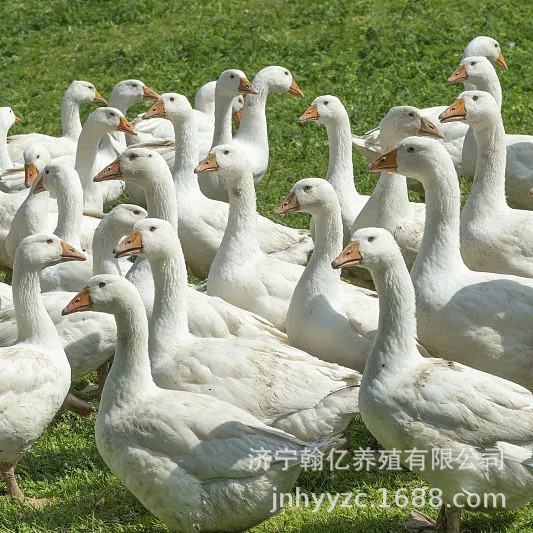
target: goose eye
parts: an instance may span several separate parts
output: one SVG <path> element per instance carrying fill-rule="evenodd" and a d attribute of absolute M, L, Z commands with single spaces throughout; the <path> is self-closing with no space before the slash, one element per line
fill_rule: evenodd
<path fill-rule="evenodd" d="M 154 226 L 150 226 L 149 229 L 149 231 L 154 232 L 156 229 L 156 227 Z"/>
<path fill-rule="evenodd" d="M 113 117 L 115 116 L 115 113 L 114 112 L 110 112 L 110 114 L 109 115 Z"/>
<path fill-rule="evenodd" d="M 304 186 L 303 190 L 306 192 L 310 191 L 312 188 L 313 187 L 309 185 L 305 185 L 307 186 Z"/>
<path fill-rule="evenodd" d="M 494 43 L 495 48 L 498 48 L 499 46 L 497 42 L 495 45 Z"/>
<path fill-rule="evenodd" d="M 324 101 L 325 102 L 323 102 L 325 106 L 326 104 L 326 107 L 329 103 L 329 101 Z"/>
<path fill-rule="evenodd" d="M 226 155 L 230 154 L 229 153 L 229 150 L 224 150 L 223 154 L 224 153 Z"/>
<path fill-rule="evenodd" d="M 233 74 L 231 74 L 230 77 L 231 79 L 235 79 L 235 75 Z"/>
<path fill-rule="evenodd" d="M 476 62 L 471 62 L 471 64 L 470 62 L 471 66 L 475 66 L 476 64 Z"/>
<path fill-rule="evenodd" d="M 53 239 L 47 239 L 46 243 L 49 244 L 53 244 L 54 240 L 53 242 Z"/>
<path fill-rule="evenodd" d="M 133 212 L 135 215 L 139 215 L 142 213 L 138 210 L 134 210 Z"/>
<path fill-rule="evenodd" d="M 151 153 L 147 155 L 149 156 L 147 157 L 150 157 L 151 159 L 152 155 Z"/>
<path fill-rule="evenodd" d="M 176 97 L 171 97 L 168 99 L 172 102 L 174 102 L 175 98 Z"/>
<path fill-rule="evenodd" d="M 98 285 L 99 288 L 102 288 L 106 286 L 106 283 L 104 282 L 100 282 Z"/>
<path fill-rule="evenodd" d="M 371 236 L 367 238 L 368 242 L 373 242 L 375 240 L 375 236 Z"/>
<path fill-rule="evenodd" d="M 286 71 L 283 73 L 288 76 L 290 74 L 288 73 L 290 72 Z"/>
<path fill-rule="evenodd" d="M 412 153 L 415 151 L 414 147 L 408 147 L 407 150 L 407 152 Z"/>
<path fill-rule="evenodd" d="M 49 174 L 49 170 L 45 170 L 45 174 L 49 175 L 47 174 Z"/>
<path fill-rule="evenodd" d="M 476 102 L 479 98 L 479 96 L 475 95 L 473 97 L 474 102 L 475 100 Z"/>
<path fill-rule="evenodd" d="M 139 86 L 136 84 L 132 84 L 133 89 L 134 88 L 137 88 Z"/>
<path fill-rule="evenodd" d="M 40 157 L 40 155 L 38 155 L 37 154 L 36 159 L 39 159 Z"/>
<path fill-rule="evenodd" d="M 410 117 L 414 117 L 415 116 L 413 112 L 410 112 L 409 115 Z"/>

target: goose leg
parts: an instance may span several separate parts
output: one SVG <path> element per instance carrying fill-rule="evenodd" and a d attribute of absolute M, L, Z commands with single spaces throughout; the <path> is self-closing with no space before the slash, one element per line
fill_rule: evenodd
<path fill-rule="evenodd" d="M 94 409 L 92 405 L 80 399 L 70 392 L 69 392 L 66 397 L 63 403 L 63 407 L 81 416 L 85 417 L 89 416 L 93 413 Z"/>
<path fill-rule="evenodd" d="M 14 468 L 14 465 L 8 465 L 3 462 L 0 466 L 2 476 L 7 486 L 11 499 L 17 501 L 22 501 L 24 498 L 23 494 L 18 485 Z"/>
<path fill-rule="evenodd" d="M 107 361 L 99 367 L 97 368 L 98 388 L 101 394 L 102 391 L 110 369 L 110 361 Z"/>

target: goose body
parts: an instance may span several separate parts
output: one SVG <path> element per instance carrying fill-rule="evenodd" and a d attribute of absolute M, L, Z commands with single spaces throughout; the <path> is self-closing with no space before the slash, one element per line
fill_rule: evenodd
<path fill-rule="evenodd" d="M 103 390 L 96 426 L 96 443 L 99 451 L 109 468 L 140 501 L 150 511 L 170 528 L 179 531 L 243 531 L 271 516 L 273 491 L 291 490 L 299 472 L 299 457 L 306 444 L 283 431 L 268 426 L 238 407 L 202 394 L 162 389 L 156 386 L 152 380 L 148 348 L 148 326 L 142 300 L 127 280 L 114 276 L 98 276 L 90 280 L 88 288 L 78 295 L 63 312 L 68 313 L 89 308 L 115 314 L 119 342 L 112 367 Z M 282 448 L 294 451 L 297 461 L 286 470 L 282 469 L 283 462 L 269 461 L 258 472 L 250 462 L 250 450 L 262 448 L 273 453 Z M 316 443 L 320 450 L 325 444 Z M 151 476 L 145 476 L 148 468 Z"/>
<path fill-rule="evenodd" d="M 373 164 L 376 170 L 391 169 L 420 180 L 424 186 L 426 195 L 426 223 L 421 247 L 411 271 L 411 275 L 416 292 L 418 333 L 421 342 L 429 352 L 504 378 L 528 388 L 533 388 L 533 337 L 529 325 L 533 317 L 533 279 L 514 276 L 468 270 L 461 257 L 459 230 L 460 195 L 457 177 L 453 164 L 446 151 L 437 141 L 427 138 L 409 137 L 401 142 L 395 150 Z"/>
<path fill-rule="evenodd" d="M 215 170 L 226 179 L 229 196 L 229 215 L 225 233 L 210 270 L 207 280 L 207 294 L 218 296 L 235 305 L 264 317 L 281 330 L 285 332 L 287 311 L 296 285 L 303 272 L 302 266 L 286 262 L 266 254 L 260 248 L 257 236 L 258 232 L 255 190 L 253 184 L 253 178 L 246 155 L 236 144 L 216 146 L 208 157 L 201 162 L 195 172 Z"/>
<path fill-rule="evenodd" d="M 379 329 L 364 371 L 360 395 L 361 415 L 366 426 L 386 450 L 399 450 L 405 465 L 407 455 L 404 450 L 445 450 L 450 460 L 445 467 L 412 468 L 434 488 L 442 490 L 443 506 L 439 520 L 446 523 L 448 533 L 458 533 L 461 499 L 454 495 L 504 493 L 505 501 L 470 504 L 469 510 L 489 510 L 519 507 L 531 500 L 533 493 L 533 471 L 530 464 L 533 454 L 533 397 L 531 392 L 512 382 L 449 360 L 421 357 L 416 345 L 416 320 L 415 291 L 399 250 L 391 235 L 381 228 L 366 228 L 355 233 L 352 242 L 338 258 L 338 264 L 361 265 L 371 270 L 380 300 Z M 502 453 L 501 464 L 489 463 L 485 458 L 491 449 Z M 458 354 L 454 359 L 465 359 Z"/>
<path fill-rule="evenodd" d="M 79 112 L 80 105 L 93 102 L 105 105 L 105 101 L 96 89 L 93 84 L 83 81 L 74 81 L 67 89 L 63 97 L 61 107 L 61 117 L 62 135 L 58 137 L 37 133 L 24 134 L 11 136 L 8 140 L 9 153 L 14 162 L 22 162 L 24 149 L 29 145 L 37 142 L 45 146 L 52 158 L 76 154 L 77 141 L 82 129 Z"/>
<path fill-rule="evenodd" d="M 296 286 L 288 310 L 286 324 L 290 344 L 323 360 L 336 363 L 362 372 L 376 330 L 379 309 L 377 297 L 373 292 L 341 281 L 339 271 L 331 269 L 331 263 L 343 246 L 343 236 L 341 210 L 336 192 L 327 181 L 315 178 L 307 178 L 296 183 L 278 209 L 276 213 L 307 212 L 313 216 L 315 232 L 315 246 L 310 260 Z"/>

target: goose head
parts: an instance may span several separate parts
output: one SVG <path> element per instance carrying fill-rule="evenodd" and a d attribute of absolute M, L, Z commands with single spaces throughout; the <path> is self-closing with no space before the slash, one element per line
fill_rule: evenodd
<path fill-rule="evenodd" d="M 167 221 L 155 218 L 147 218 L 134 224 L 133 230 L 129 235 L 124 238 L 114 250 L 115 258 L 119 258 L 134 255 L 146 256 L 149 260 L 167 256 L 169 250 L 175 248 L 178 237 L 172 225 Z"/>
<path fill-rule="evenodd" d="M 95 103 L 106 106 L 108 104 L 92 83 L 84 81 L 73 81 L 67 89 L 65 95 L 69 99 L 79 103 L 77 104 Z"/>
<path fill-rule="evenodd" d="M 454 72 L 447 80 L 448 83 L 454 83 L 467 82 L 477 86 L 481 85 L 488 80 L 497 79 L 497 74 L 491 62 L 485 56 L 470 56 L 462 60 L 459 67 Z"/>
<path fill-rule="evenodd" d="M 22 121 L 13 111 L 11 107 L 0 107 L 0 131 L 6 134 L 13 125 Z"/>
<path fill-rule="evenodd" d="M 328 208 L 333 203 L 338 202 L 337 196 L 332 186 L 328 181 L 318 178 L 308 178 L 297 181 L 274 213 L 279 215 L 294 212 L 304 212 L 313 215 Z"/>
<path fill-rule="evenodd" d="M 341 118 L 348 117 L 347 111 L 339 98 L 329 95 L 324 95 L 316 98 L 308 109 L 300 116 L 299 121 L 303 122 L 315 120 L 326 125 L 337 122 Z"/>
<path fill-rule="evenodd" d="M 214 147 L 208 156 L 198 164 L 194 171 L 195 173 L 206 172 L 216 172 L 224 178 L 229 187 L 237 185 L 249 176 L 253 180 L 249 162 L 244 150 L 239 146 L 232 144 L 227 144 Z"/>
<path fill-rule="evenodd" d="M 232 104 L 232 112 L 233 120 L 237 128 L 238 128 L 242 119 L 243 113 L 244 103 L 244 99 L 243 95 L 239 95 L 234 98 Z"/>
<path fill-rule="evenodd" d="M 33 269 L 41 269 L 61 262 L 76 261 L 85 261 L 87 257 L 70 245 L 55 235 L 46 233 L 39 233 L 26 237 L 19 245 L 16 252 L 16 257 L 22 260 Z"/>
<path fill-rule="evenodd" d="M 120 131 L 125 132 L 131 135 L 136 135 L 137 133 L 132 125 L 125 117 L 121 111 L 115 108 L 109 107 L 101 107 L 94 110 L 88 117 L 87 122 L 92 125 L 97 126 L 100 131 L 104 133 L 110 133 L 114 131 Z"/>
<path fill-rule="evenodd" d="M 129 148 L 123 152 L 120 156 L 98 173 L 93 179 L 94 182 L 99 182 L 113 180 L 123 180 L 144 187 L 158 179 L 163 174 L 167 174 L 171 177 L 170 170 L 164 158 L 156 151 L 145 148 Z"/>
<path fill-rule="evenodd" d="M 119 204 L 106 214 L 105 215 L 101 223 L 107 225 L 111 225 L 117 234 L 125 235 L 132 231 L 134 225 L 141 220 L 145 219 L 148 215 L 147 211 L 141 207 L 133 204 Z"/>
<path fill-rule="evenodd" d="M 77 312 L 93 310 L 110 314 L 114 314 L 124 306 L 129 299 L 137 299 L 137 305 L 142 305 L 140 297 L 134 286 L 128 280 L 121 276 L 109 274 L 103 274 L 92 277 L 85 288 L 76 295 L 62 311 L 62 315 L 68 315 Z"/>
<path fill-rule="evenodd" d="M 254 87 L 266 85 L 270 93 L 286 93 L 303 98 L 304 96 L 303 92 L 295 82 L 291 73 L 288 69 L 280 66 L 268 66 L 259 71 L 253 81 Z"/>
<path fill-rule="evenodd" d="M 134 79 L 124 80 L 116 84 L 111 93 L 110 100 L 117 97 L 127 103 L 127 107 L 143 101 L 144 100 L 157 100 L 159 97 L 158 93 L 153 89 L 145 85 L 142 81 Z"/>
<path fill-rule="evenodd" d="M 344 268 L 354 266 L 360 266 L 372 270 L 383 268 L 395 261 L 403 260 L 398 246 L 390 232 L 382 228 L 377 228 L 369 227 L 358 230 L 353 234 L 349 243 L 332 263 L 334 269 Z"/>
<path fill-rule="evenodd" d="M 29 188 L 39 173 L 43 171 L 46 166 L 50 163 L 51 159 L 50 153 L 46 147 L 39 143 L 33 143 L 26 147 L 23 153 L 25 178 L 25 186 Z"/>
<path fill-rule="evenodd" d="M 43 170 L 33 188 L 33 194 L 37 194 L 41 192 L 48 191 L 58 194 L 62 191 L 74 190 L 72 189 L 77 186 L 81 187 L 78 174 L 74 168 L 67 164 L 62 162 L 50 162 Z"/>
<path fill-rule="evenodd" d="M 460 94 L 456 100 L 444 111 L 439 116 L 439 120 L 444 123 L 460 121 L 466 123 L 476 131 L 480 131 L 496 120 L 501 116 L 500 108 L 492 95 L 487 92 L 475 90 L 477 91 L 466 91 Z"/>
<path fill-rule="evenodd" d="M 381 146 L 384 151 L 392 149 L 396 144 L 405 138 L 412 136 L 427 136 L 442 139 L 444 134 L 426 117 L 422 116 L 421 110 L 412 106 L 397 106 L 391 108 L 380 123 L 380 142 Z"/>
<path fill-rule="evenodd" d="M 414 178 L 421 182 L 425 187 L 435 174 L 435 168 L 440 168 L 447 164 L 453 166 L 450 156 L 442 144 L 435 139 L 424 137 L 408 137 L 400 142 L 395 149 L 385 154 L 371 164 L 368 169 L 372 172 L 386 172 L 397 173 Z"/>
<path fill-rule="evenodd" d="M 483 36 L 478 36 L 471 41 L 466 47 L 464 51 L 463 57 L 478 56 L 483 56 L 485 57 L 494 64 L 507 71 L 508 67 L 503 56 L 499 42 L 491 37 Z"/>
<path fill-rule="evenodd" d="M 174 122 L 182 122 L 191 117 L 193 113 L 193 109 L 188 99 L 183 95 L 176 93 L 163 93 L 159 98 L 145 114 L 144 118 L 165 118 Z"/>
<path fill-rule="evenodd" d="M 220 94 L 226 96 L 233 97 L 239 94 L 257 94 L 256 90 L 243 71 L 236 69 L 228 69 L 221 73 L 216 83 L 215 94 Z"/>

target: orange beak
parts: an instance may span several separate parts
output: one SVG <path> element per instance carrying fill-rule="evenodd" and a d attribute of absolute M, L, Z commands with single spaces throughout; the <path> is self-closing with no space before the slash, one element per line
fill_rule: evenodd
<path fill-rule="evenodd" d="M 419 135 L 433 137 L 442 139 L 444 136 L 442 132 L 426 117 L 422 117 L 420 127 L 418 131 Z"/>
<path fill-rule="evenodd" d="M 293 81 L 288 91 L 289 93 L 290 94 L 299 97 L 303 98 L 304 97 L 304 93 L 303 92 L 296 83 L 297 82 Z"/>
<path fill-rule="evenodd" d="M 243 114 L 243 109 L 240 109 L 240 110 L 234 113 L 233 116 L 233 120 L 237 128 L 239 127 L 242 120 Z"/>
<path fill-rule="evenodd" d="M 300 207 L 296 194 L 294 192 L 290 192 L 285 198 L 274 212 L 274 214 L 279 215 L 298 211 Z"/>
<path fill-rule="evenodd" d="M 331 265 L 333 269 L 345 268 L 347 267 L 359 265 L 362 259 L 359 249 L 359 241 L 353 241 L 348 244 L 334 261 L 333 261 Z"/>
<path fill-rule="evenodd" d="M 244 94 L 257 94 L 257 91 L 246 77 L 242 78 L 240 78 L 240 82 L 238 88 L 239 93 Z"/>
<path fill-rule="evenodd" d="M 501 50 L 496 61 L 496 64 L 501 68 L 505 70 L 508 70 L 508 67 L 503 56 Z"/>
<path fill-rule="evenodd" d="M 18 123 L 19 123 L 23 120 L 16 114 L 14 114 L 15 120 L 15 124 Z"/>
<path fill-rule="evenodd" d="M 460 65 L 454 72 L 447 80 L 448 83 L 457 83 L 465 81 L 468 79 L 468 75 L 466 69 L 464 65 Z"/>
<path fill-rule="evenodd" d="M 157 100 L 159 98 L 159 94 L 153 89 L 149 87 L 145 86 L 144 85 L 143 92 L 143 100 L 153 99 Z"/>
<path fill-rule="evenodd" d="M 33 189 L 33 194 L 36 194 L 47 191 L 44 185 L 44 177 L 42 174 L 40 178 Z"/>
<path fill-rule="evenodd" d="M 201 161 L 195 169 L 194 172 L 197 174 L 201 172 L 210 172 L 217 171 L 219 168 L 216 158 L 216 154 L 209 154 L 206 158 Z"/>
<path fill-rule="evenodd" d="M 61 259 L 62 262 L 73 261 L 86 261 L 86 256 L 67 243 L 61 239 L 61 246 L 62 250 Z"/>
<path fill-rule="evenodd" d="M 77 312 L 90 310 L 92 306 L 92 303 L 88 287 L 86 287 L 75 296 L 70 302 L 62 311 L 63 316 L 73 313 Z"/>
<path fill-rule="evenodd" d="M 390 172 L 398 172 L 397 161 L 397 150 L 395 149 L 385 154 L 370 164 L 368 170 L 371 172 L 379 172 L 383 171 Z"/>
<path fill-rule="evenodd" d="M 102 170 L 93 178 L 93 182 L 99 182 L 113 180 L 117 180 L 122 179 L 121 169 L 120 165 L 120 161 L 118 158 L 109 165 Z"/>
<path fill-rule="evenodd" d="M 119 244 L 114 250 L 114 257 L 119 258 L 136 254 L 141 253 L 143 249 L 142 236 L 140 231 L 135 230 L 122 240 Z"/>
<path fill-rule="evenodd" d="M 132 135 L 137 135 L 137 133 L 134 128 L 132 124 L 124 117 L 120 117 L 119 124 L 116 131 L 120 131 L 128 133 Z"/>
<path fill-rule="evenodd" d="M 38 174 L 38 170 L 34 163 L 28 163 L 30 164 L 25 164 L 24 168 L 25 180 L 25 187 L 27 188 L 31 187 L 32 184 L 34 180 Z"/>
<path fill-rule="evenodd" d="M 460 121 L 465 121 L 467 114 L 465 105 L 465 101 L 462 97 L 454 101 L 448 108 L 439 115 L 439 119 L 442 123 L 446 123 Z"/>
<path fill-rule="evenodd" d="M 304 122 L 312 120 L 317 120 L 319 119 L 319 115 L 317 107 L 314 103 L 299 117 L 299 122 Z"/>
<path fill-rule="evenodd" d="M 165 116 L 165 111 L 164 102 L 161 100 L 157 100 L 144 115 L 145 118 L 160 118 Z"/>
<path fill-rule="evenodd" d="M 95 90 L 95 95 L 93 101 L 95 103 L 106 106 L 107 104 L 107 102 L 97 90 Z"/>

